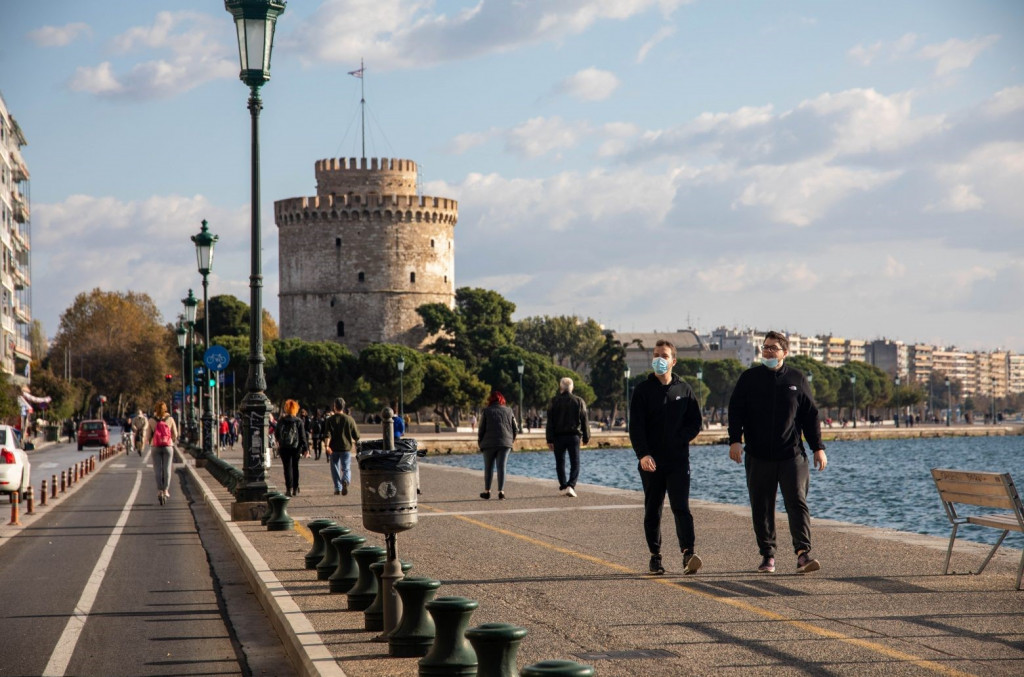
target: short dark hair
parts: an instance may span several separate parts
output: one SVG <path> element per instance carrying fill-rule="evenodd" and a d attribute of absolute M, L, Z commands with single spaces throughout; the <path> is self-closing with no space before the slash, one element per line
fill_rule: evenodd
<path fill-rule="evenodd" d="M 773 330 L 766 333 L 764 340 L 766 341 L 769 339 L 776 339 L 784 352 L 789 352 L 789 342 L 787 337 L 782 333 Z"/>
<path fill-rule="evenodd" d="M 345 400 L 341 397 L 337 397 L 334 401 L 334 409 L 340 412 L 344 411 L 345 407 Z"/>
<path fill-rule="evenodd" d="M 673 358 L 677 357 L 676 349 L 673 343 L 665 339 L 659 339 L 656 343 L 656 347 L 667 347 L 671 352 Z"/>

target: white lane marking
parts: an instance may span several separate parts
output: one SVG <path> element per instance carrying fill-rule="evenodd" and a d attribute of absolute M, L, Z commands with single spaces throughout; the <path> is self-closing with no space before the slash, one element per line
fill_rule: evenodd
<path fill-rule="evenodd" d="M 45 669 L 42 673 L 43 677 L 64 677 L 85 623 L 94 603 L 117 544 L 122 534 L 136 498 L 139 492 L 142 480 L 142 472 L 138 470 L 133 488 L 113 530 L 98 559 L 72 615 L 69 619 Z"/>
<path fill-rule="evenodd" d="M 112 464 L 111 467 L 114 468 L 126 468 L 127 466 L 127 464 L 122 463 L 120 464 Z"/>
<path fill-rule="evenodd" d="M 54 462 L 46 462 L 38 464 L 33 464 L 35 465 L 39 468 L 53 468 L 58 467 L 58 464 Z"/>

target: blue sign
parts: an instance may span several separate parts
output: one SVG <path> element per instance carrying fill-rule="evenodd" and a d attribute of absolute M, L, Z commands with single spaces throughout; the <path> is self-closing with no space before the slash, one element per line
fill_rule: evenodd
<path fill-rule="evenodd" d="M 230 355 L 225 347 L 217 345 L 212 345 L 204 352 L 204 362 L 209 369 L 216 372 L 222 371 L 230 364 Z"/>

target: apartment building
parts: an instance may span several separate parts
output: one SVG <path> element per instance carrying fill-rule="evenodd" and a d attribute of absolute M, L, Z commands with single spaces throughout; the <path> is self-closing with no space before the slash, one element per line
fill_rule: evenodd
<path fill-rule="evenodd" d="M 5 100 L 0 93 L 0 251 L 0 344 L 0 369 L 11 375 L 12 381 L 18 384 L 27 384 L 30 376 L 29 367 L 32 358 L 29 331 L 32 321 L 31 298 L 31 221 L 29 173 L 20 150 L 27 142 L 16 120 L 10 113 Z"/>
<path fill-rule="evenodd" d="M 792 355 L 809 357 L 817 361 L 823 361 L 824 352 L 823 343 L 821 339 L 815 336 L 805 336 L 798 334 L 792 334 L 788 336 L 790 344 L 790 354 Z"/>
<path fill-rule="evenodd" d="M 1008 391 L 1011 393 L 1020 393 L 1024 392 L 1024 355 L 1009 353 L 1007 359 L 1008 383 Z"/>
<path fill-rule="evenodd" d="M 911 351 L 910 347 L 900 341 L 893 341 L 886 339 L 877 339 L 866 344 L 864 361 L 875 366 L 884 371 L 892 377 L 898 376 L 902 379 L 911 379 L 915 378 L 910 369 L 910 357 Z M 927 383 L 930 370 L 918 382 Z"/>
<path fill-rule="evenodd" d="M 928 344 L 915 344 L 909 348 L 908 358 L 910 377 L 913 381 L 920 383 L 928 383 L 933 369 L 935 347 Z"/>
<path fill-rule="evenodd" d="M 719 327 L 706 337 L 705 342 L 711 349 L 718 351 L 718 355 L 724 357 L 735 357 L 745 366 L 749 366 L 760 359 L 760 347 L 764 340 L 765 332 L 751 329 L 738 330 Z"/>

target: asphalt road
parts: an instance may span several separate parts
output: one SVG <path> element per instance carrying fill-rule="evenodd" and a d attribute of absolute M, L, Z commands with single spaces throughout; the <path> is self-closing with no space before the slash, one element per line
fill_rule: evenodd
<path fill-rule="evenodd" d="M 162 507 L 157 500 L 154 476 L 147 457 L 119 455 L 105 462 L 101 472 L 93 473 L 71 493 L 51 501 L 47 511 L 16 532 L 5 531 L 0 550 L 0 675 L 214 675 L 291 674 L 291 669 L 265 616 L 255 603 L 204 503 L 192 501 L 187 473 L 176 472 L 169 503 Z M 36 492 L 42 479 L 91 454 L 61 443 L 32 453 Z"/>

